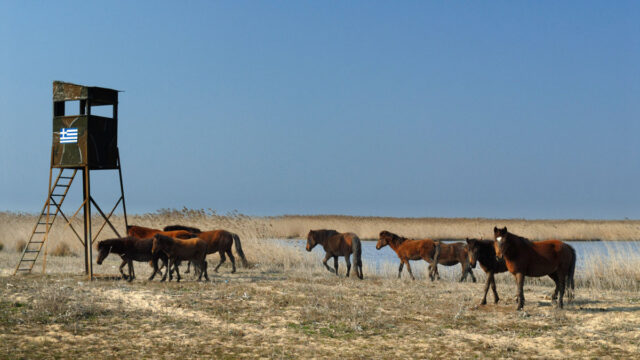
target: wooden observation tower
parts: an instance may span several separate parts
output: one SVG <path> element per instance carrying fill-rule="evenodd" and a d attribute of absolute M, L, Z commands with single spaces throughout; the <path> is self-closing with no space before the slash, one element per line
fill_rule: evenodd
<path fill-rule="evenodd" d="M 93 271 L 92 248 L 93 242 L 107 224 L 120 238 L 120 235 L 110 220 L 114 211 L 121 203 L 124 214 L 125 225 L 128 225 L 120 159 L 117 145 L 118 113 L 118 90 L 97 87 L 90 87 L 57 81 L 53 82 L 53 109 L 52 146 L 48 194 L 42 210 L 14 271 L 14 275 L 18 273 L 30 273 L 43 249 L 55 220 L 60 215 L 84 247 L 85 273 L 93 280 Z M 110 212 L 106 215 L 91 195 L 90 173 L 95 170 L 117 170 L 119 178 L 120 196 Z M 79 170 L 82 174 L 82 187 L 83 201 L 73 215 L 69 217 L 60 209 Z M 92 205 L 98 212 L 104 221 L 96 234 L 92 237 Z M 111 106 L 113 110 L 111 117 L 92 115 L 92 108 L 98 106 Z M 83 229 L 79 233 L 71 222 L 80 211 L 83 210 Z M 79 102 L 79 108 L 77 113 L 65 106 L 68 101 Z M 54 178 L 54 169 L 59 170 Z"/>

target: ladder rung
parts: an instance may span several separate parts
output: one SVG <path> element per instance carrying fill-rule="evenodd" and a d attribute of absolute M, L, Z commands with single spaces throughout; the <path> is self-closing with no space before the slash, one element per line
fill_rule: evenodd
<path fill-rule="evenodd" d="M 38 253 L 41 251 L 39 250 L 26 250 L 25 253 Z"/>
<path fill-rule="evenodd" d="M 38 225 L 43 224 L 41 225 L 49 224 L 47 225 L 51 225 L 54 223 L 42 222 L 38 222 Z"/>
<path fill-rule="evenodd" d="M 22 259 L 21 262 L 32 262 L 36 261 L 36 259 Z"/>
<path fill-rule="evenodd" d="M 29 242 L 30 243 L 26 245 L 33 244 L 44 243 L 44 241 L 33 241 Z"/>
<path fill-rule="evenodd" d="M 31 271 L 31 268 L 20 268 L 18 269 L 16 270 L 18 271 Z"/>
<path fill-rule="evenodd" d="M 50 196 L 63 196 L 66 194 L 53 194 Z"/>
<path fill-rule="evenodd" d="M 73 179 L 73 176 L 61 176 L 58 178 L 65 179 Z"/>
<path fill-rule="evenodd" d="M 44 234 L 47 232 L 41 231 L 38 231 L 34 232 L 34 234 Z"/>
<path fill-rule="evenodd" d="M 70 187 L 70 184 L 56 184 L 55 187 Z"/>

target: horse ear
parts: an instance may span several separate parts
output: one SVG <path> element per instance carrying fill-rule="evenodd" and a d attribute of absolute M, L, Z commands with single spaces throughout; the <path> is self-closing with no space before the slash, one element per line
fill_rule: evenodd
<path fill-rule="evenodd" d="M 467 236 L 466 238 L 466 242 L 469 243 L 470 243 L 470 240 Z"/>
<path fill-rule="evenodd" d="M 498 232 L 498 229 L 495 225 L 494 228 L 494 232 Z"/>
<path fill-rule="evenodd" d="M 507 227 L 505 226 L 503 231 L 506 233 L 507 231 Z"/>

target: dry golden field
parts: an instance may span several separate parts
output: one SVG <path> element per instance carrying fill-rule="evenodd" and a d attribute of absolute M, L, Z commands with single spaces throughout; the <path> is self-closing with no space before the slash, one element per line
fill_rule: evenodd
<path fill-rule="evenodd" d="M 35 220 L 34 216 L 0 213 L 0 231 L 4 248 L 0 253 L 0 358 L 337 358 L 485 358 L 631 358 L 640 353 L 640 258 L 626 256 L 623 249 L 606 257 L 598 253 L 581 260 L 585 267 L 576 273 L 576 300 L 561 310 L 553 309 L 549 297 L 553 283 L 548 279 L 527 280 L 525 312 L 515 312 L 513 278 L 508 274 L 497 275 L 500 302 L 495 306 L 489 293 L 489 305 L 479 306 L 485 277 L 479 267 L 474 270 L 479 283 L 456 283 L 451 275 L 432 283 L 421 273 L 416 281 L 396 278 L 397 262 L 378 267 L 364 262 L 365 279 L 345 278 L 342 260 L 340 278 L 326 271 L 319 263 L 323 253 L 319 248 L 310 253 L 269 239 L 305 235 L 302 223 L 309 220 L 309 228 L 332 227 L 347 231 L 347 226 L 358 223 L 358 218 L 320 217 L 251 218 L 238 215 L 223 216 L 197 211 L 164 212 L 131 217 L 130 223 L 157 227 L 177 223 L 204 228 L 226 228 L 240 234 L 251 268 L 240 268 L 232 275 L 228 261 L 217 274 L 210 272 L 211 282 L 197 282 L 188 274 L 181 283 L 149 282 L 150 266 L 136 262 L 136 281 L 129 283 L 119 280 L 98 280 L 91 282 L 81 275 L 83 259 L 79 256 L 53 256 L 59 244 L 66 244 L 72 253 L 80 254 L 76 241 L 59 229 L 52 234 L 45 275 L 39 262 L 30 276 L 9 276 L 19 257 L 14 247 L 27 235 Z M 383 228 L 405 234 L 457 239 L 453 220 L 386 219 L 376 226 L 373 220 L 362 218 L 364 226 L 351 229 L 368 237 Z M 584 238 L 603 238 L 604 234 L 628 234 L 631 239 L 638 222 L 604 222 L 602 232 L 583 233 Z M 120 259 L 110 256 L 102 266 L 95 265 L 96 273 L 116 274 Z M 564 222 L 539 223 L 539 229 L 557 227 L 563 238 L 577 238 L 577 233 L 561 227 Z M 482 225 L 483 235 L 489 234 L 495 220 L 478 220 Z M 577 229 L 599 229 L 593 221 L 581 227 L 569 221 Z M 520 225 L 500 220 L 495 225 L 506 225 L 517 230 Z M 461 220 L 469 228 L 474 220 Z M 209 256 L 209 262 L 217 262 L 217 256 Z M 525 225 L 521 233 L 530 236 Z M 113 237 L 107 232 L 99 238 Z"/>

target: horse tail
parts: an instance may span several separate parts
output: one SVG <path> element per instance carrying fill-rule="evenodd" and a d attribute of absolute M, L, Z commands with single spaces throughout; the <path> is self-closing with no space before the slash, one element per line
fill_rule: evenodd
<path fill-rule="evenodd" d="M 354 261 L 356 273 L 360 279 L 363 279 L 362 266 L 362 248 L 360 240 L 357 236 L 353 236 L 352 239 L 352 252 L 354 255 Z"/>
<path fill-rule="evenodd" d="M 243 266 L 244 267 L 248 267 L 249 265 L 244 253 L 242 249 L 240 239 L 238 235 L 234 233 L 231 233 L 233 239 L 235 244 L 237 254 L 240 256 Z"/>
<path fill-rule="evenodd" d="M 565 283 L 567 288 L 569 302 L 573 301 L 574 295 L 574 291 L 575 285 L 574 281 L 575 267 L 577 259 L 576 251 L 572 246 L 568 245 L 572 255 L 570 266 L 568 271 Z"/>

